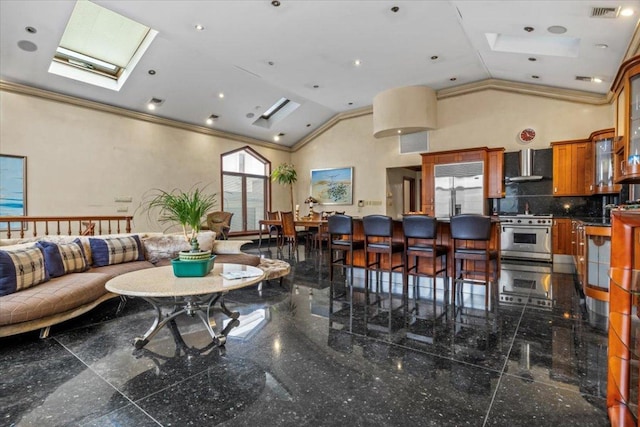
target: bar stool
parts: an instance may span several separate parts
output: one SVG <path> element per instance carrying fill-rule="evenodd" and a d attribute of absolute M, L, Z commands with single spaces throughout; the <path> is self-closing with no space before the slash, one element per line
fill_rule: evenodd
<path fill-rule="evenodd" d="M 447 258 L 449 247 L 437 244 L 437 219 L 424 215 L 412 215 L 403 217 L 403 227 L 405 247 L 405 274 L 403 280 L 404 292 L 408 294 L 408 284 L 409 276 L 413 276 L 413 293 L 416 313 L 417 311 L 418 289 L 418 277 L 426 277 L 431 278 L 433 285 L 433 290 L 434 308 L 436 300 L 436 277 L 440 274 L 442 274 L 445 290 L 445 306 L 448 300 L 448 292 L 449 288 L 447 270 Z M 424 259 L 427 263 L 429 268 L 428 271 L 420 271 L 419 259 Z M 414 261 L 414 265 L 410 267 L 410 261 Z"/>
<path fill-rule="evenodd" d="M 491 217 L 474 214 L 463 214 L 452 217 L 450 221 L 450 230 L 452 241 L 454 262 L 453 299 L 453 306 L 455 310 L 456 287 L 457 283 L 461 284 L 461 295 L 464 282 L 482 283 L 486 286 L 485 299 L 485 308 L 489 310 L 489 294 L 491 290 L 491 282 L 489 278 L 491 274 L 491 269 L 493 265 L 493 281 L 497 280 L 498 270 L 498 251 L 490 249 L 491 227 Z M 485 280 L 472 279 L 468 275 L 482 276 Z M 482 268 L 478 267 L 477 263 L 481 263 Z"/>
<path fill-rule="evenodd" d="M 380 215 L 370 215 L 363 218 L 363 223 L 365 238 L 364 242 L 365 256 L 365 298 L 366 302 L 365 307 L 369 302 L 369 276 L 372 271 L 376 271 L 376 292 L 378 295 L 380 288 L 380 278 L 377 274 L 385 271 L 389 273 L 389 323 L 391 326 L 392 298 L 392 271 L 400 268 L 404 277 L 404 263 L 393 266 L 393 254 L 404 252 L 404 242 L 393 242 L 393 222 L 391 217 Z M 383 255 L 387 255 L 389 260 L 387 268 L 383 270 L 381 260 Z M 374 262 L 369 262 L 369 254 L 374 254 Z M 403 288 L 403 302 L 405 299 Z M 401 259 L 404 261 L 404 255 Z"/>
<path fill-rule="evenodd" d="M 353 239 L 353 220 L 351 216 L 343 215 L 333 215 L 328 218 L 329 247 L 330 253 L 330 264 L 329 281 L 333 282 L 334 267 L 338 266 L 343 269 L 351 267 L 350 276 L 350 286 L 353 286 L 353 251 L 364 249 L 364 240 L 360 239 Z M 333 257 L 337 255 L 337 259 Z"/>

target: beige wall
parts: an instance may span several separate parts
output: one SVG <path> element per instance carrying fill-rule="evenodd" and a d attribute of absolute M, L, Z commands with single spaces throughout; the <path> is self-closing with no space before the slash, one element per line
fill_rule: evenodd
<path fill-rule="evenodd" d="M 135 214 L 134 229 L 138 231 L 161 231 L 165 226 L 149 223 L 147 216 L 137 209 L 145 192 L 154 188 L 169 190 L 176 188 L 187 189 L 198 183 L 217 193 L 220 204 L 220 154 L 247 145 L 243 143 L 70 105 L 8 92 L 0 92 L 0 153 L 27 156 L 28 182 L 27 205 L 28 215 L 120 215 Z M 291 158 L 288 152 L 255 146 L 255 150 L 271 161 L 274 166 Z M 275 208 L 287 205 L 288 193 L 274 183 L 273 187 Z M 132 197 L 133 203 L 116 203 L 114 199 L 121 196 Z M 128 207 L 128 213 L 119 213 L 117 208 Z"/>
<path fill-rule="evenodd" d="M 494 147 L 503 147 L 508 151 L 519 151 L 524 145 L 517 140 L 518 132 L 527 127 L 533 127 L 537 133 L 535 140 L 526 146 L 536 149 L 549 148 L 552 141 L 585 138 L 593 131 L 613 126 L 613 107 L 609 105 L 590 105 L 493 90 L 486 90 L 480 92 L 438 100 L 438 129 L 430 132 L 429 139 L 430 151 L 440 151 L 481 146 Z M 359 208 L 355 205 L 343 207 L 349 215 L 364 215 L 380 213 L 397 217 L 401 194 L 389 182 L 387 168 L 421 165 L 420 154 L 400 154 L 398 137 L 377 139 L 372 136 L 373 131 L 372 114 L 342 121 L 310 143 L 293 153 L 292 160 L 300 172 L 296 200 L 302 200 L 309 194 L 309 169 L 354 166 L 354 200 L 376 201 L 381 204 Z"/>
<path fill-rule="evenodd" d="M 179 129 L 10 92 L 0 92 L 0 153 L 28 156 L 28 214 L 33 215 L 100 215 L 117 214 L 117 209 L 124 206 L 132 213 L 136 212 L 135 230 L 161 230 L 136 210 L 144 193 L 153 188 L 188 188 L 195 183 L 210 184 L 213 191 L 220 193 L 219 154 L 247 145 L 240 142 Z M 522 146 L 515 137 L 525 127 L 535 127 L 537 136 L 531 147 L 537 149 L 548 148 L 550 141 L 587 137 L 593 130 L 614 126 L 612 105 L 597 106 L 553 100 L 546 98 L 488 90 L 467 95 L 443 99 L 438 102 L 438 129 L 430 133 L 430 151 L 438 151 L 478 146 L 505 147 L 507 151 L 518 151 Z M 353 216 L 387 212 L 388 194 L 395 194 L 389 183 L 387 169 L 421 164 L 420 154 L 399 154 L 398 138 L 375 139 L 372 135 L 372 115 L 366 115 L 340 122 L 294 153 L 257 146 L 252 147 L 272 162 L 272 167 L 290 159 L 295 165 L 300 178 L 295 188 L 295 203 L 301 205 L 301 214 L 308 213 L 303 201 L 309 194 L 310 169 L 354 166 L 354 205 L 341 207 L 331 206 L 331 210 L 344 210 Z M 286 210 L 289 206 L 287 189 L 273 183 L 273 210 Z M 121 196 L 132 197 L 133 203 L 116 203 L 114 199 Z M 359 199 L 375 203 L 359 209 L 355 203 Z M 389 215 L 397 216 L 396 206 L 400 201 L 393 200 Z"/>

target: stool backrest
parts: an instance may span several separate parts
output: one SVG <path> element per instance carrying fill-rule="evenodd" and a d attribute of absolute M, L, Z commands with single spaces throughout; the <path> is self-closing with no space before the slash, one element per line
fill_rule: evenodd
<path fill-rule="evenodd" d="M 365 236 L 392 237 L 393 235 L 393 222 L 391 217 L 382 215 L 368 215 L 363 218 L 363 224 L 364 232 Z"/>
<path fill-rule="evenodd" d="M 283 233 L 284 237 L 292 238 L 296 238 L 296 232 L 293 213 L 291 211 L 287 212 L 282 212 L 281 210 L 280 215 L 282 222 Z"/>
<path fill-rule="evenodd" d="M 452 239 L 469 240 L 489 240 L 491 235 L 491 217 L 475 214 L 462 214 L 450 218 L 450 231 Z"/>
<path fill-rule="evenodd" d="M 353 221 L 351 216 L 343 215 L 336 215 L 328 216 L 328 230 L 329 234 L 334 235 L 353 235 Z"/>
<path fill-rule="evenodd" d="M 403 218 L 403 228 L 404 236 L 408 238 L 423 239 L 433 239 L 436 237 L 437 229 L 437 221 L 435 218 L 424 215 L 410 215 Z"/>

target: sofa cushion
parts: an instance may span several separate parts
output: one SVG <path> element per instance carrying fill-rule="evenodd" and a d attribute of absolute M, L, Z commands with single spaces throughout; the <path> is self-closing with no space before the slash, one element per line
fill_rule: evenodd
<path fill-rule="evenodd" d="M 45 258 L 45 262 L 48 273 L 52 278 L 61 276 L 65 274 L 76 272 L 82 272 L 87 270 L 89 266 L 85 255 L 83 245 L 78 238 L 70 243 L 63 243 L 57 244 L 52 242 L 44 241 L 36 243 L 43 251 Z"/>
<path fill-rule="evenodd" d="M 88 272 L 95 273 L 99 273 L 104 274 L 112 278 L 122 274 L 147 268 L 152 268 L 155 266 L 153 264 L 147 261 L 136 261 L 99 267 L 94 267 Z"/>
<path fill-rule="evenodd" d="M 181 250 L 191 250 L 191 245 L 186 241 L 184 235 L 180 234 L 167 234 L 165 235 L 158 235 L 146 237 L 142 239 L 145 252 L 145 256 L 147 260 L 155 264 L 164 259 L 169 259 L 176 258 Z M 206 251 L 211 250 L 215 241 L 215 232 L 204 231 L 197 234 L 198 242 L 201 250 Z"/>
<path fill-rule="evenodd" d="M 0 296 L 7 295 L 33 287 L 49 280 L 50 278 L 45 266 L 45 261 L 43 251 L 34 245 L 34 247 L 9 251 L 0 250 Z"/>
<path fill-rule="evenodd" d="M 130 236 L 107 238 L 89 238 L 93 262 L 92 266 L 96 267 L 124 263 L 134 261 L 140 261 L 144 260 L 144 252 L 139 237 L 135 235 Z"/>
<path fill-rule="evenodd" d="M 74 309 L 84 304 L 91 303 L 107 293 L 104 286 L 110 277 L 103 274 L 88 272 L 65 275 L 25 290 L 2 297 L 2 310 L 0 310 L 0 325 L 5 325 L 39 319 Z"/>

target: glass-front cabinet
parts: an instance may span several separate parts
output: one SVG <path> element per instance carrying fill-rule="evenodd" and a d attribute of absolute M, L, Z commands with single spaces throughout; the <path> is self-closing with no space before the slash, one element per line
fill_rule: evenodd
<path fill-rule="evenodd" d="M 616 98 L 616 125 L 613 149 L 614 153 L 613 172 L 615 183 L 640 183 L 640 55 L 623 63 L 614 82 L 613 88 Z"/>
<path fill-rule="evenodd" d="M 594 177 L 593 194 L 610 194 L 619 193 L 621 185 L 614 183 L 614 145 L 615 129 L 611 128 L 592 133 L 591 138 L 593 142 L 594 172 Z"/>

